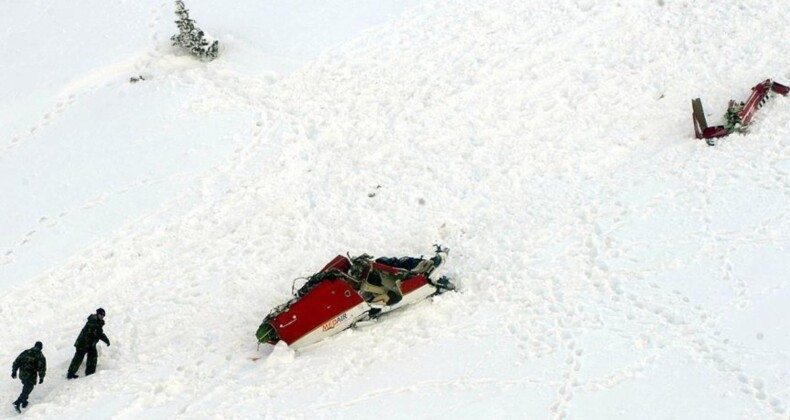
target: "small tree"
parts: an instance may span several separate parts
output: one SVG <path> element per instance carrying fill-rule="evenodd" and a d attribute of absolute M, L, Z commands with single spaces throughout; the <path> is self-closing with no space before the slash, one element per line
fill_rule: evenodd
<path fill-rule="evenodd" d="M 194 25 L 195 21 L 189 18 L 188 9 L 186 9 L 183 0 L 175 0 L 176 9 L 175 13 L 179 18 L 176 22 L 180 32 L 172 36 L 173 45 L 179 45 L 193 55 L 201 59 L 212 60 L 218 56 L 218 41 L 214 40 L 211 44 L 204 38 L 204 32 L 199 28 Z"/>

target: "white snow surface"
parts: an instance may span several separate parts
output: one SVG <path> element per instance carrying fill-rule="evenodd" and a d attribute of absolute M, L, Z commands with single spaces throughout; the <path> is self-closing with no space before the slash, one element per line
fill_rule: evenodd
<path fill-rule="evenodd" d="M 790 98 L 777 97 L 757 112 L 750 133 L 721 139 L 715 148 L 693 138 L 690 98 L 702 97 L 711 123 L 719 123 L 728 99 L 746 100 L 751 86 L 766 78 L 790 83 L 788 3 L 780 0 L 703 1 L 481 0 L 305 0 L 297 2 L 187 0 L 192 19 L 221 44 L 221 58 L 205 64 L 170 46 L 175 17 L 172 1 L 89 0 L 4 2 L 0 50 L 0 355 L 9 368 L 16 355 L 40 339 L 49 365 L 46 381 L 35 388 L 24 417 L 64 419 L 238 418 L 295 419 L 790 419 Z M 448 273 L 461 288 L 296 352 L 283 345 L 257 347 L 254 332 L 271 308 L 289 299 L 293 279 L 314 273 L 337 254 L 428 255 L 436 242 L 451 248 Z M 85 317 L 103 306 L 112 347 L 101 345 L 97 374 L 68 382 L 64 375 Z M 11 405 L 22 385 L 7 377 L 0 385 L 0 417 L 16 417 Z"/>

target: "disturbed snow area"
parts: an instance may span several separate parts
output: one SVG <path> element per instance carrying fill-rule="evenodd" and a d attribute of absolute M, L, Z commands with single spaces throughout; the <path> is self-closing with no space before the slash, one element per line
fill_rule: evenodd
<path fill-rule="evenodd" d="M 689 98 L 701 96 L 714 124 L 730 97 L 745 101 L 749 87 L 767 77 L 790 83 L 790 58 L 783 49 L 789 34 L 784 2 L 751 0 L 705 7 L 674 1 L 641 0 L 605 5 L 590 1 L 364 1 L 240 2 L 230 10 L 202 0 L 187 3 L 199 26 L 221 41 L 222 56 L 211 63 L 196 62 L 170 46 L 173 4 L 117 1 L 80 5 L 8 5 L 0 21 L 7 30 L 0 51 L 0 118 L 0 311 L 2 355 L 7 362 L 39 339 L 50 364 L 46 382 L 35 389 L 25 415 L 40 418 L 457 418 L 699 419 L 790 418 L 790 289 L 788 251 L 790 234 L 790 99 L 778 97 L 758 112 L 750 133 L 728 137 L 712 148 L 692 138 Z M 429 253 L 434 242 L 451 248 L 449 273 L 461 289 L 295 353 L 284 346 L 256 346 L 254 331 L 270 308 L 288 299 L 293 279 L 317 271 L 336 254 L 417 255 Z M 99 306 L 107 309 L 106 331 L 114 345 L 101 351 L 97 375 L 67 383 L 64 374 L 84 318 Z M 16 397 L 20 382 L 5 380 L 0 387 L 9 403 Z M 15 416 L 9 404 L 0 415 Z"/>

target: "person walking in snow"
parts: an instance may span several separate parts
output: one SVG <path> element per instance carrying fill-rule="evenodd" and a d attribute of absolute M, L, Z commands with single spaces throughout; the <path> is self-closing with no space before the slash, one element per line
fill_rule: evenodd
<path fill-rule="evenodd" d="M 43 345 L 39 340 L 33 347 L 22 352 L 14 361 L 12 367 L 12 373 L 11 378 L 17 379 L 17 373 L 23 385 L 22 392 L 13 404 L 17 412 L 21 413 L 21 408 L 27 407 L 28 403 L 28 398 L 38 380 L 38 384 L 42 384 L 46 373 L 46 359 L 42 352 Z"/>
<path fill-rule="evenodd" d="M 93 374 L 96 370 L 98 354 L 96 346 L 99 340 L 103 341 L 109 348 L 111 342 L 103 332 L 105 309 L 99 308 L 96 313 L 89 316 L 74 345 L 76 349 L 75 354 L 68 368 L 67 378 L 72 379 L 79 378 L 76 373 L 80 366 L 84 357 L 87 355 L 87 359 L 85 373 L 86 376 Z"/>

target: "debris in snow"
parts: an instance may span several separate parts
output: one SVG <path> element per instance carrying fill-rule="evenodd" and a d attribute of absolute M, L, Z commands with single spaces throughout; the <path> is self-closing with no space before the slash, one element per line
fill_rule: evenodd
<path fill-rule="evenodd" d="M 701 103 L 700 98 L 692 99 L 693 119 L 695 134 L 697 139 L 706 139 L 707 144 L 711 146 L 715 144 L 713 139 L 726 136 L 735 132 L 744 132 L 750 122 L 753 115 L 754 111 L 763 105 L 768 98 L 769 93 L 773 92 L 783 95 L 787 95 L 790 91 L 790 87 L 785 86 L 775 82 L 770 79 L 766 79 L 752 88 L 752 93 L 745 103 L 743 102 L 738 103 L 733 100 L 729 101 L 728 109 L 725 114 L 725 123 L 721 126 L 708 127 Z"/>

